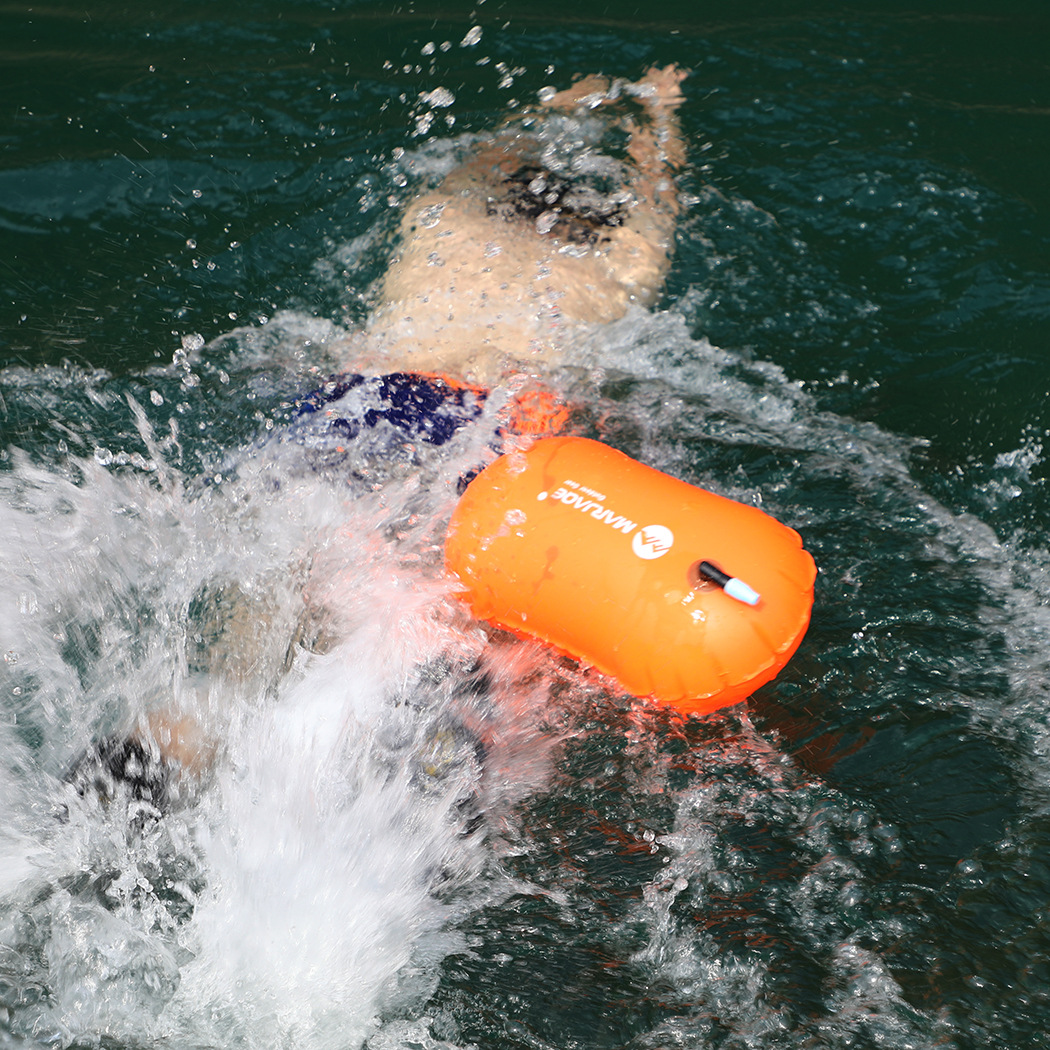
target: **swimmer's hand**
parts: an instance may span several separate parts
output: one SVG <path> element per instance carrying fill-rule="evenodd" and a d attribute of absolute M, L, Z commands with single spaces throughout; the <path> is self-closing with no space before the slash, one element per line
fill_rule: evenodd
<path fill-rule="evenodd" d="M 644 105 L 652 109 L 674 109 L 681 105 L 684 98 L 681 85 L 688 75 L 688 71 L 683 70 L 672 63 L 662 68 L 653 67 L 648 70 L 645 76 L 635 83 L 627 85 L 626 92 L 640 99 Z"/>
<path fill-rule="evenodd" d="M 672 63 L 662 68 L 653 66 L 638 82 L 627 82 L 595 74 L 584 76 L 568 88 L 557 92 L 552 88 L 540 89 L 540 104 L 553 109 L 570 110 L 581 108 L 593 109 L 627 95 L 637 98 L 643 105 L 652 110 L 677 108 L 684 99 L 680 86 L 689 74 Z"/>
<path fill-rule="evenodd" d="M 579 108 L 593 109 L 619 96 L 618 83 L 598 74 L 590 74 L 577 81 L 569 88 L 556 92 L 551 88 L 540 89 L 539 98 L 542 105 L 554 109 L 571 110 Z"/>

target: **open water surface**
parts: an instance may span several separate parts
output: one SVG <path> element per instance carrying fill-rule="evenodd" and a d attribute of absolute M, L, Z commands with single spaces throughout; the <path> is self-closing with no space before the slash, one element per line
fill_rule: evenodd
<path fill-rule="evenodd" d="M 598 2 L 122 4 L 2 6 L 0 14 L 0 1046 L 395 1048 L 1036 1048 L 1050 1026 L 1050 506 L 1046 446 L 1050 429 L 1050 14 L 1038 3 L 739 4 Z M 488 127 L 578 71 L 629 77 L 670 61 L 691 69 L 681 114 L 690 150 L 676 260 L 660 307 L 600 330 L 555 381 L 582 406 L 576 425 L 667 471 L 764 508 L 800 531 L 819 568 L 813 625 L 790 667 L 742 707 L 683 724 L 533 645 L 484 641 L 460 616 L 439 571 L 441 529 L 474 448 L 455 448 L 426 474 L 395 470 L 373 492 L 271 458 L 294 401 L 335 371 L 368 311 L 399 208 Z M 163 819 L 77 796 L 61 777 L 92 740 L 171 705 L 201 717 L 223 740 L 214 771 Z M 205 655 L 223 641 L 223 607 L 247 610 L 236 650 L 252 665 L 238 677 L 215 674 Z M 304 579 L 338 615 L 337 643 L 304 616 Z"/>

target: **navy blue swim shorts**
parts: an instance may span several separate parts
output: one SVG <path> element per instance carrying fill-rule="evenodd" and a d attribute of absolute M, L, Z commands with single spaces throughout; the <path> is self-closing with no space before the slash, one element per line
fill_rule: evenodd
<path fill-rule="evenodd" d="M 481 445 L 471 441 L 476 455 L 483 445 L 498 453 L 507 452 L 508 442 L 522 436 L 543 436 L 562 432 L 569 417 L 569 409 L 552 391 L 530 385 L 495 406 L 488 390 L 437 375 L 399 372 L 378 376 L 338 375 L 296 403 L 293 418 L 283 440 L 306 450 L 313 469 L 344 467 L 383 474 L 396 466 L 419 462 L 427 449 L 449 445 L 458 434 L 474 424 L 482 427 Z"/>
<path fill-rule="evenodd" d="M 462 429 L 482 417 L 488 394 L 484 389 L 455 383 L 442 377 L 401 372 L 369 377 L 357 374 L 339 375 L 305 398 L 297 405 L 297 425 L 306 426 L 317 435 L 344 442 L 354 441 L 365 431 L 381 428 L 385 424 L 403 440 L 421 441 L 434 446 L 444 445 Z"/>

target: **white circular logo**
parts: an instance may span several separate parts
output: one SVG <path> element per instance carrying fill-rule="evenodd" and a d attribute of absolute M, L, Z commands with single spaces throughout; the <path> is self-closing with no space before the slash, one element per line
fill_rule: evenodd
<path fill-rule="evenodd" d="M 657 524 L 652 524 L 644 527 L 635 533 L 632 542 L 632 550 L 635 555 L 645 560 L 653 560 L 661 557 L 670 550 L 674 542 L 674 536 L 671 530 L 665 526 Z"/>

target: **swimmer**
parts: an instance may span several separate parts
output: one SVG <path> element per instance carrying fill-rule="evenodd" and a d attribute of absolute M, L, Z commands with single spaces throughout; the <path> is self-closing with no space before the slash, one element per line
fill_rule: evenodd
<path fill-rule="evenodd" d="M 550 370 L 572 363 L 573 342 L 594 326 L 618 320 L 634 305 L 647 308 L 656 300 L 670 265 L 679 204 L 673 179 L 686 157 L 677 115 L 685 73 L 674 66 L 651 69 L 633 84 L 591 75 L 560 92 L 542 91 L 540 105 L 503 127 L 435 187 L 419 194 L 404 211 L 375 309 L 367 325 L 367 356 L 349 362 L 349 375 L 301 407 L 306 414 L 342 399 L 351 388 L 372 398 L 361 418 L 336 420 L 350 438 L 382 417 L 413 438 L 437 445 L 478 415 L 480 402 L 510 374 L 537 379 Z M 200 777 L 213 761 L 217 744 L 193 718 L 163 710 L 152 713 L 134 733 L 104 740 L 76 762 L 68 777 L 82 795 L 89 789 L 105 799 L 124 783 L 135 798 L 163 810 L 181 777 Z M 252 674 L 264 610 L 225 595 L 216 651 L 206 662 L 208 673 L 240 680 Z M 626 134 L 625 158 L 617 161 L 572 141 L 568 150 L 556 140 L 561 114 L 592 115 Z M 271 655 L 270 663 L 285 664 L 284 653 Z"/>

